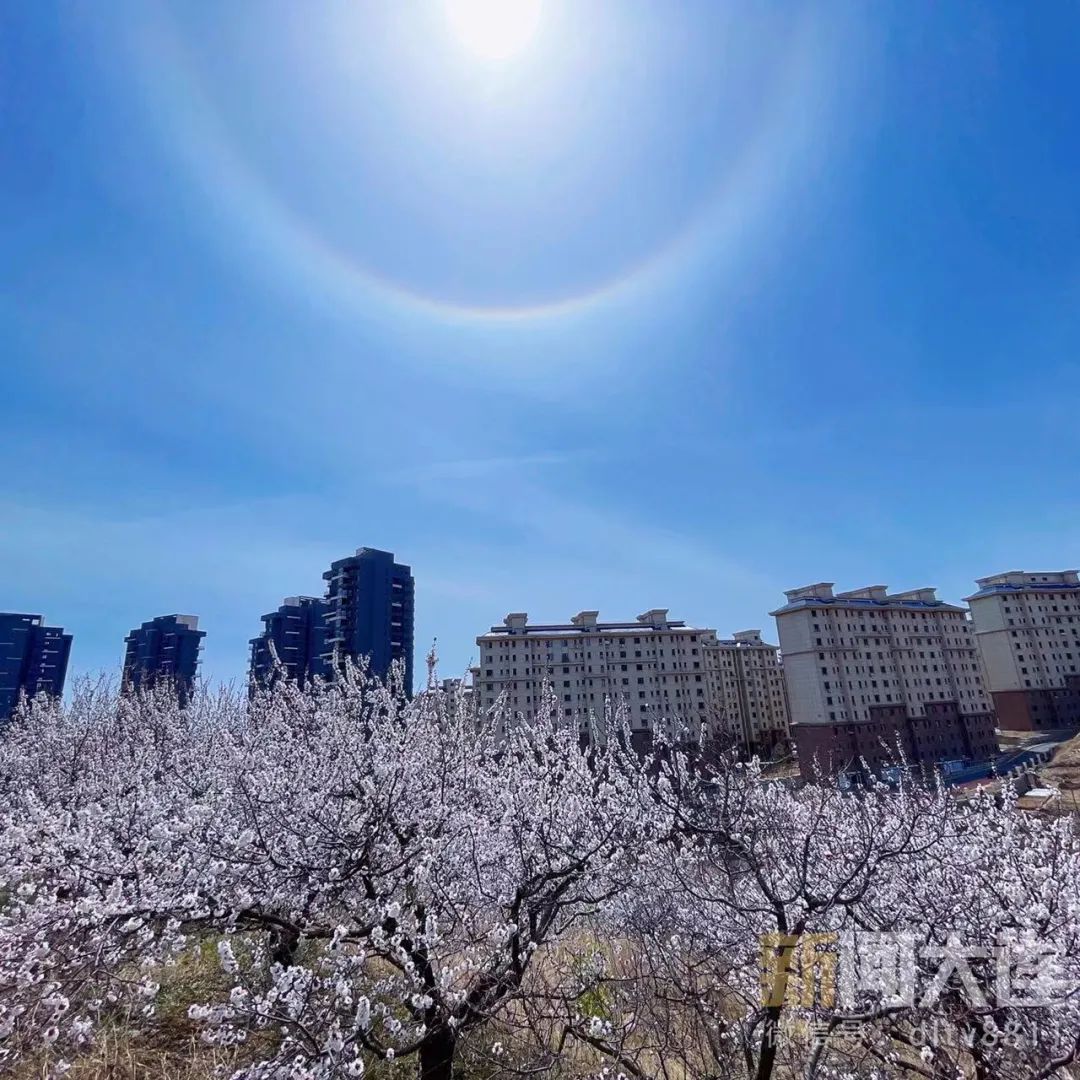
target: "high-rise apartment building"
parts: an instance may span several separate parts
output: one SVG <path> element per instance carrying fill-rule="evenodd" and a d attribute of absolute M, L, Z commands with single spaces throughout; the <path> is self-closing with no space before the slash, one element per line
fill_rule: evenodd
<path fill-rule="evenodd" d="M 355 555 L 334 562 L 323 576 L 327 583 L 327 636 L 324 656 L 329 665 L 348 659 L 356 660 L 367 657 L 372 675 L 385 679 L 393 662 L 403 663 L 406 690 L 411 694 L 413 682 L 414 582 L 409 566 L 397 563 L 392 553 L 364 547 L 357 550 Z"/>
<path fill-rule="evenodd" d="M 286 598 L 277 610 L 262 616 L 264 631 L 251 641 L 250 676 L 252 687 L 268 687 L 279 677 L 297 683 L 301 688 L 309 685 L 313 679 L 327 676 L 326 647 L 328 604 L 324 599 L 300 596 Z"/>
<path fill-rule="evenodd" d="M 938 600 L 932 587 L 890 594 L 883 585 L 834 594 L 832 583 L 821 583 L 786 592 L 788 603 L 775 612 L 793 732 L 804 778 L 813 776 L 815 764 L 827 773 L 861 772 L 861 760 L 875 773 L 895 755 L 899 744 L 909 764 L 987 760 L 997 752 L 994 716 L 982 679 L 982 670 L 973 630 L 964 608 Z"/>
<path fill-rule="evenodd" d="M 173 614 L 160 616 L 131 631 L 125 639 L 125 655 L 123 673 L 124 687 L 136 690 L 164 683 L 172 684 L 182 704 L 190 697 L 196 679 L 204 631 L 198 630 L 198 616 Z"/>
<path fill-rule="evenodd" d="M 603 720 L 607 701 L 624 704 L 634 743 L 643 749 L 664 722 L 674 731 L 686 725 L 696 731 L 713 720 L 704 652 L 707 644 L 715 640 L 714 630 L 689 627 L 683 622 L 670 620 L 666 609 L 652 609 L 631 622 L 599 623 L 597 611 L 582 611 L 565 624 L 529 625 L 527 613 L 509 613 L 503 624 L 476 638 L 481 660 L 473 675 L 477 706 L 485 712 L 502 699 L 509 713 L 535 717 L 547 683 L 565 717 L 578 719 L 583 735 L 588 731 L 591 716 Z"/>
<path fill-rule="evenodd" d="M 18 613 L 0 613 L 0 722 L 9 719 L 23 696 L 31 698 L 40 693 L 60 695 L 63 691 L 73 636 L 64 633 L 63 628 L 46 626 L 43 616 Z"/>
<path fill-rule="evenodd" d="M 763 641 L 760 630 L 748 630 L 735 633 L 732 638 L 705 642 L 704 649 L 709 694 L 721 729 L 745 752 L 768 755 L 788 741 L 789 725 L 785 686 L 778 647 Z"/>
<path fill-rule="evenodd" d="M 979 590 L 967 599 L 1000 728 L 1007 730 L 1042 730 L 1080 726 L 1080 579 L 1076 570 L 1036 572 L 1012 571 L 978 579 Z"/>

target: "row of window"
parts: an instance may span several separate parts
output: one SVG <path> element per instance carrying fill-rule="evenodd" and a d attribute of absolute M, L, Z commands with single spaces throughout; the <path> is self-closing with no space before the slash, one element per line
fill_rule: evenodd
<path fill-rule="evenodd" d="M 663 649 L 653 650 L 634 650 L 634 659 L 640 659 L 644 656 L 663 658 L 669 655 Z M 699 649 L 694 647 L 689 649 L 685 648 L 671 648 L 670 653 L 671 657 L 691 655 L 699 656 Z M 571 653 L 560 653 L 560 659 L 556 661 L 556 653 L 548 653 L 545 660 L 549 663 L 571 663 Z M 583 652 L 579 651 L 572 654 L 575 662 L 593 659 L 592 650 Z M 527 656 L 527 651 L 523 651 L 521 660 L 525 662 L 531 660 L 537 663 L 541 658 Z M 503 661 L 516 662 L 518 658 L 516 652 L 507 657 L 502 657 Z M 627 651 L 623 649 L 619 651 L 619 659 L 627 659 Z M 597 658 L 604 660 L 609 658 L 606 653 Z"/>
<path fill-rule="evenodd" d="M 527 646 L 568 649 L 580 646 L 582 639 L 563 639 L 535 638 L 530 640 L 515 640 L 505 639 L 493 641 L 489 640 L 482 643 L 484 647 L 527 647 Z M 616 641 L 619 646 L 624 646 L 628 643 L 626 637 L 612 638 L 601 638 L 595 643 L 609 645 Z M 688 639 L 692 643 L 697 643 L 699 634 L 693 633 L 676 633 L 671 636 L 676 640 Z M 632 637 L 632 644 L 637 645 L 642 644 L 641 637 Z"/>

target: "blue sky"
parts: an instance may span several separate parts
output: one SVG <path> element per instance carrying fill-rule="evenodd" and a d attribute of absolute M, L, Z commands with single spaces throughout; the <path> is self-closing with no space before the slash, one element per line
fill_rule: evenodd
<path fill-rule="evenodd" d="M 545 0 L 535 38 L 517 55 L 497 62 L 473 54 L 453 32 L 442 3 L 74 1 L 6 6 L 0 17 L 0 608 L 42 612 L 75 633 L 74 672 L 115 668 L 127 629 L 158 613 L 196 612 L 207 632 L 204 666 L 211 678 L 240 677 L 260 616 L 289 594 L 318 592 L 328 562 L 363 544 L 393 549 L 417 575 L 417 653 L 437 638 L 444 674 L 461 673 L 475 655 L 474 637 L 513 609 L 558 621 L 585 607 L 620 620 L 655 606 L 722 632 L 764 626 L 785 589 L 818 580 L 937 587 L 957 599 L 984 573 L 1077 565 L 1080 371 L 1080 89 L 1075 61 L 1080 9 L 1068 4 L 671 4 Z"/>

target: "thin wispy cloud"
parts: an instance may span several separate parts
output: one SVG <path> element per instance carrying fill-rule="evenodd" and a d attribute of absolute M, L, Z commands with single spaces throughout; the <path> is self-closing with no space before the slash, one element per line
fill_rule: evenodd
<path fill-rule="evenodd" d="M 1080 14 L 1016 7 L 978 13 L 886 3 L 870 19 L 850 5 L 585 5 L 542 0 L 582 28 L 525 64 L 478 72 L 417 5 L 337 5 L 313 13 L 243 0 L 215 13 L 211 36 L 198 3 L 121 0 L 89 17 L 58 20 L 47 5 L 21 5 L 0 77 L 0 97 L 15 103 L 19 122 L 0 126 L 0 208 L 8 270 L 0 303 L 0 608 L 42 612 L 75 632 L 74 669 L 115 665 L 124 631 L 153 615 L 183 609 L 203 618 L 209 674 L 240 676 L 260 617 L 290 594 L 320 592 L 328 563 L 364 544 L 394 551 L 417 575 L 417 653 L 436 637 L 448 668 L 463 671 L 478 633 L 516 608 L 553 620 L 592 607 L 622 618 L 654 605 L 721 630 L 763 626 L 784 590 L 811 580 L 937 585 L 956 598 L 975 576 L 1014 566 L 1075 564 L 1074 462 L 1080 458 L 1080 428 L 1068 423 L 1080 337 L 1074 296 L 1080 223 L 1080 118 L 1059 105 L 1075 98 L 1076 69 L 1062 43 L 1080 35 Z"/>

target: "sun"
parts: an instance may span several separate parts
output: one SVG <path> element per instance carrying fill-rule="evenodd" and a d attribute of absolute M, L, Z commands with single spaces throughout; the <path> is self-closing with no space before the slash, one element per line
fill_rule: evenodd
<path fill-rule="evenodd" d="M 486 60 L 504 60 L 521 51 L 533 37 L 540 20 L 542 0 L 445 0 L 444 6 L 448 22 L 459 41 L 474 54 Z"/>

